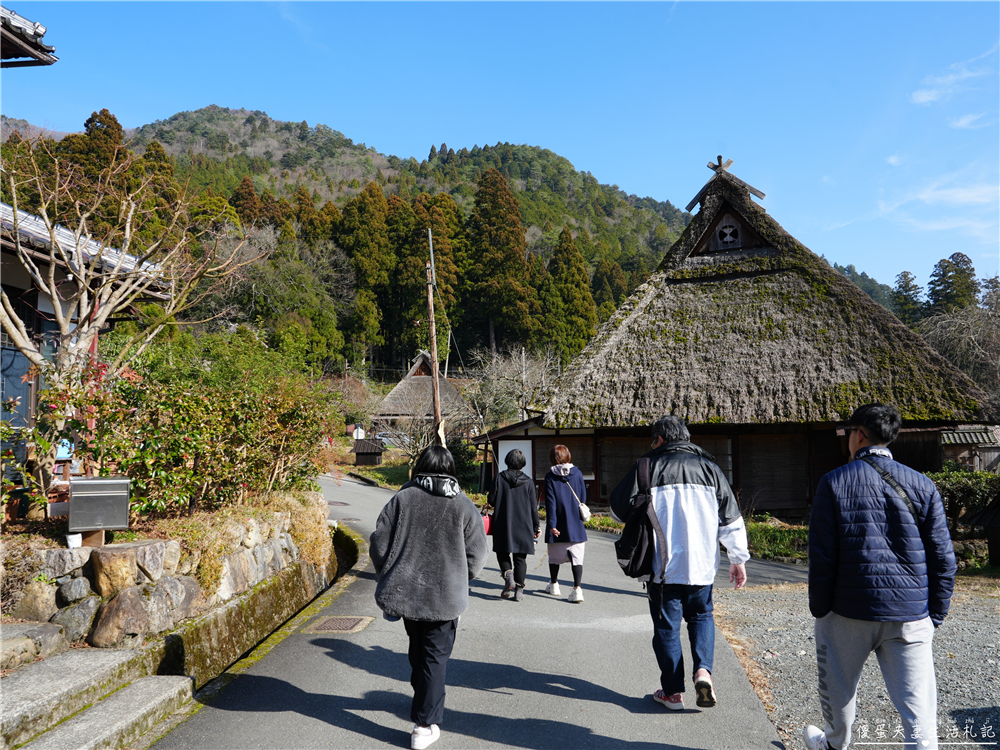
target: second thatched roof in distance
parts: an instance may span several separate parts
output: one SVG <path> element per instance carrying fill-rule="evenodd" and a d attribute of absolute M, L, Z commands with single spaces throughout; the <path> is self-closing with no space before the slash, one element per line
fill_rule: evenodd
<path fill-rule="evenodd" d="M 747 185 L 720 169 L 697 197 L 702 207 L 651 277 L 630 296 L 563 373 L 545 416 L 544 425 L 559 428 L 647 426 L 664 414 L 674 414 L 694 423 L 790 423 L 843 421 L 859 405 L 871 402 L 894 403 L 908 420 L 980 422 L 986 420 L 986 394 L 890 313 L 794 238 L 751 199 Z"/>
<path fill-rule="evenodd" d="M 408 372 L 378 406 L 373 416 L 375 420 L 389 420 L 409 418 L 420 418 L 433 419 L 432 376 L 432 361 L 428 352 L 420 350 Z M 442 415 L 452 415 L 465 414 L 468 410 L 467 403 L 458 390 L 449 380 L 439 373 L 438 381 Z"/>

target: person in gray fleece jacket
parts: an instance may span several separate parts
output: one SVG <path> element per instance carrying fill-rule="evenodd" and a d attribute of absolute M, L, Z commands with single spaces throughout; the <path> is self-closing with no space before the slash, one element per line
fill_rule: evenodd
<path fill-rule="evenodd" d="M 444 707 L 446 666 L 453 648 L 459 616 L 469 607 L 469 582 L 482 570 L 489 552 L 481 514 L 462 491 L 455 477 L 454 459 L 446 448 L 432 445 L 420 455 L 414 468 L 413 478 L 392 497 L 380 513 L 370 540 L 370 554 L 378 579 L 374 598 L 389 620 L 402 618 L 409 640 L 409 657 L 414 697 L 410 713 L 414 726 L 411 736 L 411 749 L 420 750 L 439 739 Z"/>

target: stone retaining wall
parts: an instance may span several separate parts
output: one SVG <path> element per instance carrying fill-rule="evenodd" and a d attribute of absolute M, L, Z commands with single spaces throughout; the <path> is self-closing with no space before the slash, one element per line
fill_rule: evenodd
<path fill-rule="evenodd" d="M 289 532 L 291 521 L 289 513 L 277 513 L 277 523 L 262 528 L 254 518 L 226 529 L 231 539 L 241 541 L 237 549 L 221 558 L 221 579 L 216 591 L 205 593 L 191 574 L 200 563 L 197 555 L 183 556 L 179 541 L 148 540 L 115 544 L 97 548 L 39 550 L 41 580 L 31 581 L 10 615 L 17 618 L 61 625 L 69 642 L 83 639 L 96 648 L 140 646 L 146 637 L 173 630 L 178 623 L 229 601 L 299 562 L 299 551 Z M 298 568 L 315 572 L 300 574 L 304 588 L 314 592 L 330 581 L 325 571 L 316 571 L 310 564 Z"/>

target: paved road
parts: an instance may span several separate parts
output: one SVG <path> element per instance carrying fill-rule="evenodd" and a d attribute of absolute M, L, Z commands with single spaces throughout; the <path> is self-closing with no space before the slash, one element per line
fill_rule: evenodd
<path fill-rule="evenodd" d="M 471 606 L 461 620 L 453 657 L 449 663 L 446 714 L 442 737 L 434 748 L 646 748 L 724 750 L 779 748 L 784 747 L 725 639 L 717 634 L 715 680 L 720 703 L 714 709 L 697 710 L 690 690 L 688 711 L 671 714 L 650 699 L 659 679 L 650 644 L 652 629 L 642 587 L 622 576 L 613 558 L 613 536 L 594 532 L 588 541 L 584 580 L 585 604 L 573 605 L 542 593 L 548 574 L 543 544 L 529 561 L 527 594 L 522 604 L 499 599 L 502 583 L 494 556 L 471 586 Z M 370 563 L 337 599 L 232 682 L 208 705 L 157 743 L 155 748 L 364 748 L 409 747 L 411 690 L 403 624 L 384 621 L 373 599 L 375 580 Z M 330 517 L 340 519 L 367 538 L 379 511 L 392 493 L 348 480 L 339 483 L 324 478 L 323 489 L 331 506 Z M 370 616 L 376 618 L 362 631 L 347 635 L 311 634 L 302 631 L 330 616 Z"/>

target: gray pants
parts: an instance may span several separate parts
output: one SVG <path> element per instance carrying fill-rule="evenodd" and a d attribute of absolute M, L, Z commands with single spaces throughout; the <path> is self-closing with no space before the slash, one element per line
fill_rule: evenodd
<path fill-rule="evenodd" d="M 856 693 L 864 664 L 871 652 L 875 652 L 891 699 L 901 717 L 907 747 L 922 750 L 937 750 L 937 694 L 932 649 L 934 626 L 929 617 L 916 622 L 874 622 L 846 618 L 832 612 L 815 621 L 815 631 L 821 708 L 826 722 L 826 739 L 831 746 L 843 750 L 849 746 L 856 710 Z"/>

